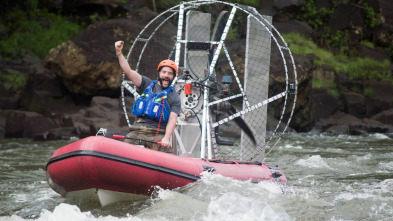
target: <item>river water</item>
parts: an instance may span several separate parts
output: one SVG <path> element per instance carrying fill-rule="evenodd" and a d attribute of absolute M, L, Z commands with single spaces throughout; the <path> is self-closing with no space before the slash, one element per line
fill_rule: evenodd
<path fill-rule="evenodd" d="M 158 190 L 154 196 L 133 202 L 116 203 L 102 208 L 93 198 L 69 199 L 62 198 L 47 185 L 45 178 L 45 166 L 52 153 L 58 148 L 75 140 L 64 141 L 34 142 L 23 139 L 0 139 L 0 220 L 46 220 L 50 221 L 63 220 L 103 220 L 107 221 L 118 220 L 267 220 L 393 220 L 393 135 L 376 134 L 365 136 L 332 136 L 311 133 L 301 134 L 286 134 L 276 148 L 265 161 L 279 166 L 287 175 L 289 186 L 284 189 L 274 183 L 266 182 L 256 184 L 234 180 L 217 175 L 205 174 L 201 180 L 185 187 L 171 191 L 167 190 Z"/>

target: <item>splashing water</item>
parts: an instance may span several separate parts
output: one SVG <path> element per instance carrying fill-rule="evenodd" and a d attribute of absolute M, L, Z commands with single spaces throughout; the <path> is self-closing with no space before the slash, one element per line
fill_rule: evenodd
<path fill-rule="evenodd" d="M 391 149 L 393 142 L 391 135 L 377 134 L 366 136 L 332 136 L 309 133 L 305 134 L 287 134 L 276 149 L 265 161 L 274 165 L 278 164 L 288 177 L 288 187 L 283 187 L 271 182 L 262 182 L 255 184 L 248 181 L 244 182 L 204 172 L 202 180 L 174 190 L 165 190 L 158 188 L 153 197 L 132 202 L 121 202 L 101 208 L 100 204 L 88 198 L 78 202 L 63 198 L 49 188 L 45 180 L 45 164 L 54 150 L 72 141 L 32 142 L 28 140 L 17 139 L 0 141 L 0 221 L 27 220 L 139 220 L 147 221 L 156 220 L 295 220 L 390 220 L 393 215 L 393 153 Z"/>

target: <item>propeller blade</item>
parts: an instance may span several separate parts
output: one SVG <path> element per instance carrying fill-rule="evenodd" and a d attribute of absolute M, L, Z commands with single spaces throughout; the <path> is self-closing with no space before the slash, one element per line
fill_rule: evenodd
<path fill-rule="evenodd" d="M 256 141 L 253 133 L 245 121 L 239 116 L 239 117 L 234 118 L 235 123 L 243 130 L 252 141 L 255 147 L 256 144 Z M 231 105 L 230 104 L 230 109 L 228 109 L 228 114 L 232 115 L 233 114 L 237 113 L 236 109 Z"/>

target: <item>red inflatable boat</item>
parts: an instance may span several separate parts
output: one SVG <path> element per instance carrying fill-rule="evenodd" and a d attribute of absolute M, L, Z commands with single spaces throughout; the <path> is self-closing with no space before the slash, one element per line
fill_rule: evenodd
<path fill-rule="evenodd" d="M 159 186 L 165 189 L 172 189 L 184 186 L 200 179 L 202 172 L 207 171 L 235 179 L 244 181 L 249 180 L 256 183 L 262 181 L 269 180 L 286 184 L 287 180 L 283 172 L 278 168 L 265 163 L 246 161 L 218 160 L 207 160 L 196 158 L 187 158 L 140 147 L 120 141 L 101 136 L 93 136 L 75 142 L 58 149 L 52 156 L 47 164 L 47 181 L 53 190 L 64 196 L 69 192 L 91 189 L 97 189 L 142 195 L 151 195 L 154 186 Z"/>

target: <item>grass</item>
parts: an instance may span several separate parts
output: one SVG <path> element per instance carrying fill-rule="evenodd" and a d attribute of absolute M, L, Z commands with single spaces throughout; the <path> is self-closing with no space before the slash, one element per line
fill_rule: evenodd
<path fill-rule="evenodd" d="M 372 42 L 363 40 L 363 41 L 360 42 L 360 44 L 365 46 L 369 48 L 375 48 L 374 44 Z"/>
<path fill-rule="evenodd" d="M 314 62 L 316 66 L 327 65 L 333 67 L 336 73 L 342 73 L 347 75 L 351 79 L 356 79 L 365 80 L 372 79 L 382 81 L 392 81 L 393 79 L 389 69 L 390 65 L 390 61 L 387 60 L 381 61 L 366 57 L 348 57 L 345 53 L 335 54 L 329 51 L 318 47 L 313 41 L 309 40 L 297 33 L 290 33 L 283 35 L 283 37 L 289 46 L 292 53 L 300 55 L 314 54 L 316 57 Z"/>
<path fill-rule="evenodd" d="M 339 92 L 336 84 L 332 82 L 324 82 L 319 79 L 313 78 L 312 83 L 312 87 L 315 88 L 327 88 L 329 93 L 335 96 L 335 97 L 339 97 Z"/>

